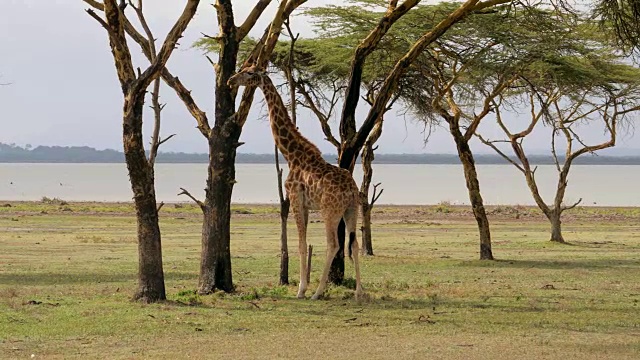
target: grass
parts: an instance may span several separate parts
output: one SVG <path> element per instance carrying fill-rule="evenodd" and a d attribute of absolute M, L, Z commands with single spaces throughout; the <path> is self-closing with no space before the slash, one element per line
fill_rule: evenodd
<path fill-rule="evenodd" d="M 374 256 L 362 259 L 363 282 L 369 298 L 357 302 L 350 287 L 330 287 L 325 301 L 295 300 L 296 286 L 278 286 L 279 224 L 275 207 L 246 205 L 235 207 L 232 231 L 233 274 L 237 292 L 201 296 L 196 294 L 200 247 L 200 214 L 188 203 L 179 208 L 167 203 L 162 209 L 163 251 L 168 300 L 161 304 L 144 305 L 128 301 L 136 286 L 137 259 L 134 221 L 130 204 L 66 204 L 70 211 L 49 203 L 11 203 L 11 207 L 0 207 L 0 358 L 134 358 L 259 358 L 342 357 L 376 359 L 390 358 L 529 359 L 635 359 L 640 352 L 640 231 L 637 208 L 578 209 L 564 224 L 564 234 L 570 245 L 549 243 L 547 222 L 532 208 L 491 208 L 495 262 L 478 261 L 475 222 L 464 207 L 446 205 L 447 213 L 435 207 L 375 207 Z M 316 287 L 325 246 L 322 225 L 312 213 L 308 242 L 314 245 L 312 288 Z M 297 279 L 298 259 L 292 254 L 290 279 Z M 290 222 L 290 249 L 296 249 L 294 224 Z M 347 276 L 352 276 L 352 267 L 347 264 Z"/>

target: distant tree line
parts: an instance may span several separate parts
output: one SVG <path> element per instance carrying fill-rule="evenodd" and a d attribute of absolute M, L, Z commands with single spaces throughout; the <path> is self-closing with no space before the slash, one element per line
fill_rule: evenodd
<path fill-rule="evenodd" d="M 0 163 L 124 163 L 124 156 L 122 152 L 110 149 L 100 150 L 85 146 L 39 146 L 32 148 L 28 145 L 23 147 L 12 144 L 0 143 Z M 381 164 L 459 164 L 458 156 L 454 154 L 376 154 L 376 163 Z M 575 164 L 603 165 L 640 165 L 640 156 L 589 156 L 575 159 Z M 208 153 L 160 152 L 157 157 L 157 163 L 208 163 Z M 272 154 L 238 153 L 236 163 L 255 164 L 273 164 L 275 160 Z M 506 160 L 499 155 L 489 154 L 475 156 L 477 164 L 507 164 Z M 555 165 L 553 156 L 539 155 L 533 155 L 529 157 L 531 164 L 542 165 Z M 335 162 L 337 154 L 323 154 L 325 160 Z"/>

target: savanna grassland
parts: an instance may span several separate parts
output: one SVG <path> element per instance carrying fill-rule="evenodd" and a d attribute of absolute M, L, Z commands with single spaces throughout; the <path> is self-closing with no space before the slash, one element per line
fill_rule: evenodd
<path fill-rule="evenodd" d="M 476 225 L 469 209 L 445 204 L 427 207 L 403 207 L 381 206 L 374 209 L 374 256 L 363 259 L 363 282 L 368 298 L 357 302 L 350 287 L 331 287 L 324 301 L 297 300 L 295 286 L 277 286 L 279 262 L 279 221 L 275 207 L 263 205 L 233 207 L 232 247 L 235 294 L 195 295 L 199 262 L 201 216 L 194 206 L 167 204 L 161 210 L 164 264 L 168 302 L 146 305 L 128 301 L 135 288 L 137 267 L 135 220 L 131 204 L 67 203 L 49 199 L 42 203 L 11 203 L 0 207 L 0 358 L 324 358 L 367 359 L 406 358 L 433 359 L 638 359 L 640 350 L 640 208 L 579 208 L 567 214 L 563 230 L 568 245 L 549 243 L 548 224 L 536 209 L 521 207 L 490 207 L 495 261 L 478 261 Z M 314 247 L 311 291 L 316 287 L 325 246 L 322 225 L 312 214 L 309 241 Z M 294 224 L 290 221 L 291 279 L 297 280 L 297 241 Z M 347 276 L 352 276 L 353 268 L 347 263 Z"/>

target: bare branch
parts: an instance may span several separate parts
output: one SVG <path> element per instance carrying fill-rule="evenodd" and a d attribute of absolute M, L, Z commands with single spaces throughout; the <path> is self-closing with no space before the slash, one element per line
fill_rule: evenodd
<path fill-rule="evenodd" d="M 185 195 L 189 197 L 191 199 L 204 211 L 205 207 L 204 203 L 197 199 L 189 193 L 186 189 L 182 188 L 180 188 L 182 191 L 176 195 Z"/>
<path fill-rule="evenodd" d="M 555 139 L 556 137 L 556 129 L 553 129 L 552 133 L 551 142 L 551 147 L 552 157 L 553 157 L 557 172 L 561 172 L 561 170 L 558 157 L 557 155 Z"/>
<path fill-rule="evenodd" d="M 159 212 L 160 210 L 165 204 L 164 202 L 160 202 L 160 203 L 157 208 L 156 211 Z"/>
<path fill-rule="evenodd" d="M 492 109 L 491 105 L 495 98 L 499 96 L 504 90 L 508 86 L 513 82 L 514 78 L 510 78 L 506 79 L 503 78 L 497 85 L 489 95 L 487 95 L 483 103 L 483 108 L 481 112 L 477 115 L 475 115 L 471 123 L 467 129 L 464 135 L 466 141 L 469 141 L 475 132 L 481 121 Z"/>
<path fill-rule="evenodd" d="M 199 0 L 188 0 L 182 13 L 169 32 L 163 44 L 157 54 L 150 67 L 139 77 L 134 86 L 144 89 L 161 73 L 175 48 L 178 40 L 195 15 L 197 8 L 199 4 Z"/>
<path fill-rule="evenodd" d="M 160 138 L 161 112 L 164 106 L 160 105 L 159 99 L 160 83 L 160 78 L 154 79 L 154 85 L 152 93 L 152 108 L 154 112 L 154 125 L 151 143 L 151 147 L 149 155 L 149 162 L 152 167 L 155 163 L 155 161 L 157 154 L 158 148 L 161 143 L 159 142 Z"/>
<path fill-rule="evenodd" d="M 573 204 L 569 206 L 564 206 L 562 207 L 562 211 L 569 210 L 574 208 L 581 203 L 582 199 L 581 197 L 578 201 Z"/>
<path fill-rule="evenodd" d="M 382 184 L 380 183 L 376 183 L 378 184 L 374 184 L 373 192 L 372 197 L 370 204 L 370 207 L 372 207 L 382 194 L 384 190 L 385 189 L 381 189 L 378 193 L 377 191 L 378 187 Z"/>
<path fill-rule="evenodd" d="M 321 126 L 323 132 L 327 141 L 329 141 L 338 151 L 340 148 L 340 143 L 333 135 L 329 123 L 329 119 L 319 108 L 315 103 L 306 89 L 304 85 L 300 82 L 298 82 L 297 85 L 298 92 L 302 95 L 305 101 L 302 105 L 307 108 L 311 110 L 316 116 Z"/>
<path fill-rule="evenodd" d="M 176 134 L 172 134 L 166 138 L 159 141 L 158 144 L 159 145 L 161 145 L 166 142 L 173 137 L 177 135 Z"/>
<path fill-rule="evenodd" d="M 245 20 L 242 25 L 237 28 L 236 39 L 238 42 L 242 41 L 253 27 L 271 1 L 272 0 L 259 0 Z"/>
<path fill-rule="evenodd" d="M 271 23 L 246 60 L 243 67 L 253 64 L 259 68 L 265 68 L 276 44 L 281 31 L 283 23 L 295 9 L 308 0 L 292 0 L 286 1 L 282 0 L 280 5 Z M 242 128 L 247 119 L 256 89 L 254 86 L 246 86 L 242 95 L 240 104 L 235 114 L 235 120 Z"/>
<path fill-rule="evenodd" d="M 474 133 L 477 138 L 484 144 L 490 147 L 498 154 L 507 161 L 513 165 L 519 170 L 523 173 L 525 172 L 521 165 L 512 160 L 512 159 L 496 146 L 493 142 L 486 139 L 479 134 L 478 133 Z"/>
<path fill-rule="evenodd" d="M 91 9 L 87 9 L 86 12 L 93 18 L 104 28 L 111 34 L 112 32 L 112 30 L 106 22 Z"/>

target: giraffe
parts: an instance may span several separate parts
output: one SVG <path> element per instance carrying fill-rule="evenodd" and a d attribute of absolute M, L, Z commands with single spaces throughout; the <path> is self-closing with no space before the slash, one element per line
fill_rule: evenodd
<path fill-rule="evenodd" d="M 349 236 L 349 255 L 353 260 L 356 276 L 356 298 L 363 296 L 358 258 L 358 243 L 356 239 L 356 229 L 359 199 L 358 188 L 350 172 L 327 163 L 322 157 L 320 150 L 300 133 L 291 120 L 280 96 L 268 75 L 254 66 L 250 66 L 240 71 L 229 79 L 228 84 L 232 86 L 256 86 L 261 89 L 268 106 L 271 129 L 276 144 L 288 163 L 289 173 L 285 183 L 285 189 L 290 201 L 291 209 L 294 215 L 298 231 L 300 263 L 300 279 L 297 297 L 304 298 L 307 287 L 307 244 L 306 237 L 307 233 L 308 215 L 310 209 L 319 209 L 325 224 L 327 246 L 326 259 L 319 285 L 312 299 L 319 299 L 326 289 L 329 271 L 332 261 L 339 250 L 337 231 L 340 220 L 344 219 Z"/>

